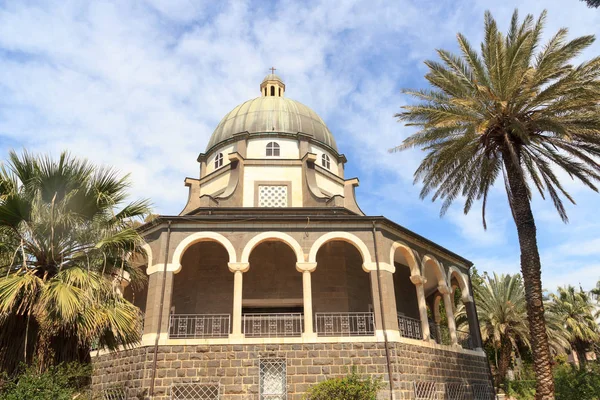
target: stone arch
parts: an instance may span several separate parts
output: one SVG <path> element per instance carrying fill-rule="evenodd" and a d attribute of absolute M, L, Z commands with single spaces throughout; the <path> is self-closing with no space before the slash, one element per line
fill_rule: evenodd
<path fill-rule="evenodd" d="M 409 246 L 402 242 L 398 241 L 393 243 L 390 252 L 390 265 L 394 267 L 394 259 L 397 250 L 401 251 L 404 257 L 407 261 L 411 272 L 411 276 L 421 275 L 419 265 L 416 258 L 413 250 Z"/>
<path fill-rule="evenodd" d="M 316 262 L 317 253 L 321 246 L 330 241 L 337 240 L 344 241 L 353 245 L 358 250 L 362 257 L 363 261 L 363 269 L 367 272 L 372 270 L 376 270 L 376 266 L 374 266 L 371 260 L 370 252 L 364 242 L 356 236 L 347 232 L 331 232 L 323 235 L 314 242 L 309 253 L 308 262 Z"/>
<path fill-rule="evenodd" d="M 448 276 L 447 281 L 451 288 L 452 284 L 452 279 L 455 278 L 457 283 L 460 288 L 462 294 L 461 299 L 464 301 L 469 301 L 471 297 L 470 289 L 468 283 L 468 278 L 459 270 L 455 266 L 451 266 L 448 272 Z"/>
<path fill-rule="evenodd" d="M 144 244 L 140 247 L 145 251 L 147 259 L 147 264 L 148 268 L 152 266 L 153 264 L 152 265 L 153 258 L 151 246 L 148 243 L 144 242 Z"/>
<path fill-rule="evenodd" d="M 448 286 L 446 279 L 446 275 L 442 266 L 439 262 L 434 256 L 430 255 L 424 255 L 422 263 L 422 271 L 424 276 L 427 268 L 432 268 L 435 275 L 438 280 L 438 286 L 441 286 L 447 288 Z"/>
<path fill-rule="evenodd" d="M 204 241 L 214 241 L 220 243 L 226 250 L 229 256 L 229 263 L 235 263 L 237 259 L 235 248 L 229 240 L 224 236 L 215 232 L 197 232 L 188 236 L 179 243 L 174 252 L 172 259 L 172 269 L 174 273 L 178 273 L 181 269 L 181 259 L 185 251 L 191 246 L 196 243 Z"/>
<path fill-rule="evenodd" d="M 270 231 L 261 233 L 255 236 L 247 243 L 242 252 L 240 263 L 248 263 L 249 261 L 250 254 L 255 247 L 261 243 L 266 241 L 273 240 L 282 241 L 291 247 L 295 254 L 298 262 L 305 262 L 304 253 L 299 243 L 294 238 L 287 234 L 280 232 Z"/>

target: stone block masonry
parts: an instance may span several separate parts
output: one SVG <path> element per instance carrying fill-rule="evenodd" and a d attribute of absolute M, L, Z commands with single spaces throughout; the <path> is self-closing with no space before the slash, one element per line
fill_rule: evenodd
<path fill-rule="evenodd" d="M 220 400 L 259 400 L 259 359 L 279 359 L 286 361 L 287 399 L 299 400 L 311 386 L 328 378 L 343 376 L 355 366 L 359 373 L 382 379 L 386 384 L 379 397 L 389 399 L 389 387 L 384 346 L 382 343 L 324 343 L 320 344 L 269 344 L 160 346 L 157 355 L 157 367 L 154 399 L 170 399 L 172 385 L 194 382 L 211 386 L 220 385 Z M 444 384 L 463 384 L 465 392 L 463 399 L 472 399 L 471 384 L 492 384 L 485 356 L 402 343 L 389 343 L 392 359 L 394 397 L 398 400 L 414 400 L 414 382 L 425 381 L 434 383 L 438 398 L 444 398 Z M 154 354 L 154 348 L 150 346 L 93 356 L 94 369 L 92 383 L 94 391 L 99 392 L 109 389 L 124 388 L 128 399 L 148 399 Z"/>

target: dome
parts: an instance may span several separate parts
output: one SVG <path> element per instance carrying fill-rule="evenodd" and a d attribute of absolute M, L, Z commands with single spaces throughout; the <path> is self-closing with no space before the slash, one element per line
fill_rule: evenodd
<path fill-rule="evenodd" d="M 310 108 L 299 102 L 283 97 L 285 86 L 282 81 L 277 75 L 268 74 L 261 84 L 261 90 L 262 96 L 245 102 L 236 107 L 223 118 L 213 133 L 207 145 L 207 152 L 216 145 L 229 139 L 239 133 L 260 134 L 264 135 L 293 134 L 301 133 L 310 136 L 314 140 L 328 146 L 337 152 L 337 147 L 333 136 L 322 119 Z M 284 90 L 275 90 L 269 86 L 269 91 L 265 87 L 265 82 L 272 86 L 280 87 Z"/>
<path fill-rule="evenodd" d="M 275 80 L 283 83 L 283 80 L 277 75 L 273 73 L 272 73 L 270 74 L 269 74 L 264 78 L 262 82 L 264 83 L 270 80 Z"/>

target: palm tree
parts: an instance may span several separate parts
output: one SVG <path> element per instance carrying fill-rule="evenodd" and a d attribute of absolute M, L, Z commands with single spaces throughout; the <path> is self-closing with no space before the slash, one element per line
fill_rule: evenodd
<path fill-rule="evenodd" d="M 477 309 L 481 332 L 483 341 L 490 344 L 498 353 L 496 386 L 504 382 L 511 360 L 513 351 L 518 349 L 518 344 L 529 345 L 529 336 L 526 321 L 526 304 L 522 282 L 519 275 L 498 275 L 494 273 L 493 277 L 488 276 L 481 287 L 474 291 L 474 297 L 477 304 Z M 459 315 L 464 312 L 462 307 L 458 311 Z"/>
<path fill-rule="evenodd" d="M 595 309 L 589 295 L 581 289 L 577 291 L 574 287 L 569 285 L 565 287 L 559 287 L 556 294 L 550 294 L 550 301 L 547 308 L 554 314 L 558 316 L 567 332 L 571 348 L 576 352 L 580 366 L 584 366 L 586 362 L 586 353 L 600 338 L 600 330 L 595 319 Z"/>
<path fill-rule="evenodd" d="M 485 227 L 485 209 L 490 189 L 502 174 L 510 206 L 517 230 L 521 254 L 521 267 L 526 293 L 528 319 L 535 365 L 537 399 L 553 399 L 554 395 L 550 352 L 544 319 L 540 260 L 536 236 L 536 227 L 531 209 L 532 185 L 543 197 L 547 191 L 563 221 L 568 221 L 562 199 L 573 200 L 563 187 L 556 173 L 561 170 L 596 191 L 593 181 L 600 178 L 597 158 L 600 154 L 600 56 L 575 67 L 568 63 L 594 41 L 594 36 L 586 36 L 567 41 L 567 29 L 560 29 L 544 47 L 540 47 L 540 38 L 546 15 L 545 11 L 537 21 L 529 14 L 521 23 L 515 10 L 507 36 L 499 32 L 495 21 L 488 11 L 485 15 L 485 36 L 480 56 L 463 35 L 457 35 L 462 57 L 443 50 L 437 51 L 443 62 L 426 61 L 429 71 L 426 76 L 433 90 L 405 91 L 421 100 L 419 104 L 407 106 L 395 117 L 421 129 L 407 138 L 394 151 L 418 147 L 427 152 L 415 174 L 415 181 L 423 181 L 422 199 L 432 193 L 432 200 L 443 199 L 441 214 L 445 213 L 453 201 L 461 195 L 464 199 L 464 213 L 468 212 L 476 200 L 483 200 L 483 222 Z"/>
<path fill-rule="evenodd" d="M 513 353 L 518 354 L 521 347 L 531 348 L 530 336 L 526 320 L 526 299 L 521 275 L 497 275 L 496 273 L 492 276 L 485 275 L 478 284 L 473 284 L 473 295 L 478 306 L 477 311 L 483 342 L 496 352 L 496 385 L 498 386 L 506 380 L 506 376 L 512 357 Z M 558 316 L 546 310 L 547 327 L 549 335 L 549 342 L 553 354 L 563 354 L 569 346 L 567 335 Z M 468 329 L 468 321 L 465 307 L 462 303 L 457 306 L 455 313 L 457 324 L 461 329 Z"/>
<path fill-rule="evenodd" d="M 121 280 L 128 276 L 134 288 L 145 284 L 145 277 L 142 271 L 134 265 L 134 261 L 143 255 L 140 248 L 141 238 L 133 227 L 132 220 L 148 214 L 148 202 L 136 201 L 125 204 L 128 184 L 127 177 L 119 178 L 114 170 L 96 167 L 88 162 L 75 159 L 64 152 L 57 160 L 43 156 L 37 157 L 25 152 L 20 156 L 11 151 L 7 164 L 0 169 L 0 365 L 4 371 L 13 371 L 20 361 L 31 363 L 34 358 L 38 360 L 41 368 L 63 361 L 88 359 L 91 343 L 111 348 L 136 342 L 140 339 L 141 313 L 137 308 L 123 298 L 120 292 Z"/>

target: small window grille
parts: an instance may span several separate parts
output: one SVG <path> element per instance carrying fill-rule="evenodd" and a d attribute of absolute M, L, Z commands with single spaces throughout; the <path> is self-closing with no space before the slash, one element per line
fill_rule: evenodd
<path fill-rule="evenodd" d="M 286 370 L 286 361 L 281 359 L 260 359 L 259 376 L 259 380 L 260 400 L 287 400 Z"/>
<path fill-rule="evenodd" d="M 275 87 L 273 86 L 271 86 L 271 96 L 275 96 Z"/>
<path fill-rule="evenodd" d="M 473 394 L 473 400 L 495 400 L 495 392 L 491 384 L 486 382 L 480 382 L 478 383 L 471 383 Z"/>
<path fill-rule="evenodd" d="M 466 395 L 465 384 L 461 383 L 446 383 L 446 400 L 466 400 Z"/>
<path fill-rule="evenodd" d="M 288 207 L 288 189 L 287 185 L 258 185 L 258 207 Z"/>
<path fill-rule="evenodd" d="M 436 391 L 436 382 L 420 381 L 415 381 L 414 386 L 415 400 L 436 400 L 438 399 Z"/>
<path fill-rule="evenodd" d="M 266 147 L 266 156 L 269 157 L 273 156 L 275 157 L 279 157 L 280 155 L 280 147 L 278 143 L 274 142 L 269 142 Z"/>
<path fill-rule="evenodd" d="M 204 384 L 193 382 L 190 383 L 177 383 L 172 385 L 171 390 L 171 400 L 220 400 L 220 384 Z"/>
<path fill-rule="evenodd" d="M 127 398 L 126 388 L 110 388 L 109 389 L 105 389 L 102 393 L 101 399 L 104 400 L 126 400 Z"/>
<path fill-rule="evenodd" d="M 214 164 L 215 165 L 215 169 L 219 168 L 223 166 L 223 155 L 224 154 L 220 153 L 216 156 Z"/>
<path fill-rule="evenodd" d="M 323 167 L 327 169 L 330 169 L 330 158 L 328 155 L 324 154 L 322 156 L 321 162 Z"/>

